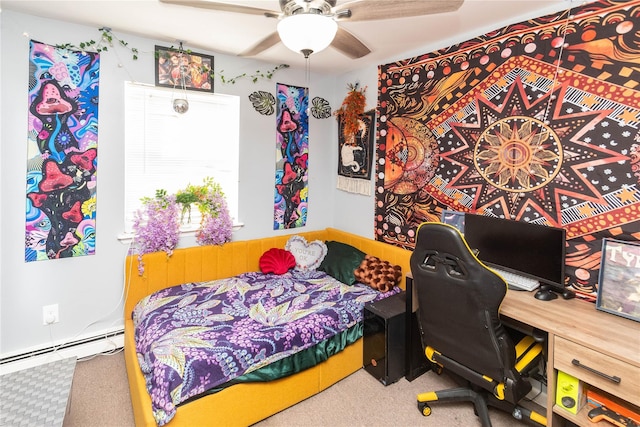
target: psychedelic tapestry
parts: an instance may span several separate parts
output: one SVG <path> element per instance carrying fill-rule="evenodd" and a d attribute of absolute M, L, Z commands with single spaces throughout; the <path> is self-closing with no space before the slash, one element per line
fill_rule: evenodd
<path fill-rule="evenodd" d="M 309 129 L 308 124 L 308 88 L 297 87 L 278 83 L 276 90 L 277 117 L 276 168 L 274 215 L 274 230 L 296 228 L 306 226 L 308 193 L 307 182 Z"/>
<path fill-rule="evenodd" d="M 373 147 L 375 143 L 375 111 L 372 110 L 361 115 L 358 120 L 358 131 L 352 135 L 346 135 L 343 131 L 343 122 L 339 120 L 338 146 L 338 171 L 337 188 L 346 191 L 366 195 L 371 195 L 371 171 L 373 152 Z"/>
<path fill-rule="evenodd" d="M 603 238 L 640 240 L 640 193 L 637 185 L 640 178 L 640 69 L 640 1 L 601 0 L 544 17 L 510 25 L 471 40 L 421 56 L 380 66 L 375 231 L 378 240 L 413 249 L 418 225 L 424 221 L 438 221 L 443 209 L 478 213 L 567 229 L 566 267 L 566 282 L 585 299 L 594 300 Z"/>
<path fill-rule="evenodd" d="M 77 52 L 48 45 L 30 40 L 29 70 L 26 211 L 25 262 L 91 255 L 95 254 L 96 186 L 97 166 L 99 73 L 99 53 Z"/>

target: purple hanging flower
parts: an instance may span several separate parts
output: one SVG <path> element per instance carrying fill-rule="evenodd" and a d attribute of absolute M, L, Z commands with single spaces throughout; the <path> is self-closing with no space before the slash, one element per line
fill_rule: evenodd
<path fill-rule="evenodd" d="M 138 254 L 138 271 L 141 276 L 144 271 L 143 254 L 161 251 L 166 252 L 168 257 L 172 255 L 174 249 L 178 244 L 180 233 L 181 212 L 190 208 L 193 203 L 197 205 L 202 217 L 201 228 L 196 235 L 196 240 L 199 245 L 221 245 L 227 242 L 231 241 L 233 222 L 229 212 L 225 196 L 220 185 L 211 178 L 206 178 L 203 185 L 197 186 L 189 184 L 184 190 L 180 190 L 177 194 L 167 195 L 166 190 L 157 190 L 155 198 L 143 198 L 143 208 L 136 211 L 134 215 L 133 228 L 135 235 L 130 254 Z"/>
<path fill-rule="evenodd" d="M 167 252 L 167 256 L 171 256 L 179 240 L 179 209 L 175 199 L 175 195 L 167 196 L 165 191 L 158 190 L 154 199 L 149 198 L 143 199 L 143 207 L 135 212 L 133 221 L 134 241 L 130 252 L 138 254 L 138 270 L 141 276 L 144 271 L 144 265 L 142 259 L 143 254 L 161 251 Z"/>
<path fill-rule="evenodd" d="M 205 182 L 206 192 L 200 201 L 199 207 L 203 217 L 200 231 L 196 235 L 196 240 L 199 245 L 221 245 L 231 240 L 233 223 L 230 215 L 225 197 L 219 185 L 210 180 Z"/>

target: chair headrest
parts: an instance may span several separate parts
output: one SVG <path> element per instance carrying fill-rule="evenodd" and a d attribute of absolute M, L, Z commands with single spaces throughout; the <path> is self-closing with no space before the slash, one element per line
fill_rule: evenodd
<path fill-rule="evenodd" d="M 418 231 L 416 245 L 410 261 L 411 269 L 415 279 L 422 274 L 440 277 L 435 279 L 438 284 L 442 279 L 451 280 L 456 282 L 465 281 L 467 287 L 479 287 L 478 292 L 484 294 L 483 299 L 490 295 L 489 299 L 501 300 L 506 292 L 506 284 L 503 279 L 492 271 L 480 261 L 473 249 L 469 247 L 462 234 L 454 227 L 447 224 L 434 222 L 422 223 Z"/>
<path fill-rule="evenodd" d="M 415 250 L 419 251 L 424 250 L 436 251 L 440 253 L 447 253 L 468 261 L 476 259 L 472 248 L 470 248 L 462 235 L 455 227 L 442 223 L 428 222 L 422 224 L 418 231 L 417 240 Z"/>

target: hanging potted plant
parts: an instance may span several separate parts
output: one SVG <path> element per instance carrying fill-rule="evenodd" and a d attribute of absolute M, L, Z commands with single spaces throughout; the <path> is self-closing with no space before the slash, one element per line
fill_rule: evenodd
<path fill-rule="evenodd" d="M 176 202 L 181 206 L 180 223 L 184 225 L 185 215 L 187 216 L 187 224 L 191 223 L 191 205 L 198 202 L 198 198 L 192 189 L 190 184 L 185 190 L 179 190 L 176 194 Z"/>

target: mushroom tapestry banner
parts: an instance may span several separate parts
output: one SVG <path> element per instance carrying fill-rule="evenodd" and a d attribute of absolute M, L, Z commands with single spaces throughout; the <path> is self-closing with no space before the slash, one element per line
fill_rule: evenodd
<path fill-rule="evenodd" d="M 308 103 L 308 88 L 299 87 L 282 84 L 277 84 L 277 114 L 276 123 L 277 127 L 275 199 L 274 204 L 274 230 L 296 228 L 305 226 L 307 217 L 307 199 L 308 195 L 307 180 L 309 132 Z"/>
<path fill-rule="evenodd" d="M 78 52 L 30 41 L 29 70 L 26 207 L 25 262 L 90 255 L 95 254 L 96 183 L 98 124 L 99 54 L 90 52 Z"/>
<path fill-rule="evenodd" d="M 378 240 L 413 249 L 418 225 L 425 221 L 438 221 L 444 208 L 566 228 L 567 235 L 565 282 L 587 300 L 595 296 L 603 238 L 638 240 L 640 236 L 640 132 L 640 1 L 601 0 L 535 19 L 508 26 L 448 48 L 379 67 L 378 123 L 375 232 Z"/>

